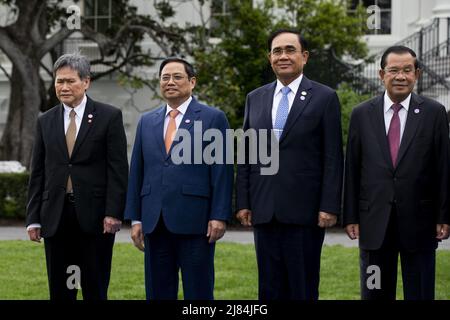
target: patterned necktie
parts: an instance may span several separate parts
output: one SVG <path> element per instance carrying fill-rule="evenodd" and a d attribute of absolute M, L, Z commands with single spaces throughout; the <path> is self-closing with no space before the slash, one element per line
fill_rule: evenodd
<path fill-rule="evenodd" d="M 288 95 L 290 91 L 291 91 L 289 87 L 284 87 L 281 89 L 282 93 L 282 97 L 280 101 L 276 115 L 274 126 L 274 132 L 278 140 L 279 140 L 281 136 L 288 116 L 289 110 L 289 106 Z"/>
<path fill-rule="evenodd" d="M 402 106 L 401 104 L 394 104 L 390 107 L 393 109 L 394 113 L 391 120 L 388 132 L 388 137 L 391 157 L 392 163 L 395 169 L 397 162 L 397 160 L 398 152 L 400 144 L 400 119 L 398 113 Z"/>
<path fill-rule="evenodd" d="M 174 109 L 169 112 L 169 121 L 166 132 L 165 137 L 165 143 L 166 153 L 168 154 L 176 133 L 176 123 L 175 119 L 180 112 L 178 110 Z"/>
<path fill-rule="evenodd" d="M 75 118 L 76 114 L 76 112 L 72 109 L 69 114 L 70 121 L 66 134 L 66 142 L 68 150 L 69 158 L 71 157 L 75 143 L 76 137 L 76 131 L 77 131 Z M 70 174 L 68 178 L 66 192 L 69 193 L 73 192 L 72 185 L 72 183 Z"/>

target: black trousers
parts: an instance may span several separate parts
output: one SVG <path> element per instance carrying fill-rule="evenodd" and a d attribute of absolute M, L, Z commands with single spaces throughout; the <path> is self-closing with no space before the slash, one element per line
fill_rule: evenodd
<path fill-rule="evenodd" d="M 280 223 L 274 220 L 272 222 L 254 226 L 254 234 L 258 268 L 259 300 L 317 300 L 319 296 L 320 264 L 321 251 L 325 233 L 323 228 L 316 226 L 304 226 Z"/>
<path fill-rule="evenodd" d="M 404 299 L 407 300 L 430 300 L 434 299 L 435 289 L 435 246 L 428 249 L 417 251 L 409 251 L 402 248 L 399 240 L 397 222 L 397 217 L 395 209 L 391 213 L 390 219 L 382 246 L 377 250 L 368 250 L 360 249 L 360 264 L 361 298 L 365 300 L 395 300 L 396 296 L 398 257 L 400 254 Z M 376 286 L 378 280 L 379 287 Z"/>
<path fill-rule="evenodd" d="M 111 264 L 114 239 L 114 234 L 101 234 L 97 235 L 84 233 L 80 229 L 76 215 L 75 208 L 76 204 L 66 196 L 62 217 L 56 233 L 54 236 L 44 239 L 50 296 L 50 300 L 55 300 L 72 301 L 77 299 L 78 286 L 74 286 L 77 282 L 81 285 L 83 300 L 107 300 L 107 293 L 110 277 Z"/>

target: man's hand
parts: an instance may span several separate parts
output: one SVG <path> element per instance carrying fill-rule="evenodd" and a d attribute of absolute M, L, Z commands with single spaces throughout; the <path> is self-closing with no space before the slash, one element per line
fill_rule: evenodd
<path fill-rule="evenodd" d="M 212 243 L 218 240 L 223 237 L 224 234 L 226 229 L 226 224 L 224 221 L 216 220 L 210 220 L 208 223 L 207 237 L 209 237 L 209 243 Z"/>
<path fill-rule="evenodd" d="M 103 224 L 104 228 L 103 233 L 111 233 L 113 234 L 120 230 L 122 223 L 121 221 L 113 217 L 106 216 L 103 221 Z"/>
<path fill-rule="evenodd" d="M 31 229 L 27 231 L 30 239 L 32 241 L 39 242 L 40 244 L 41 240 L 41 235 L 40 237 L 41 228 L 31 228 Z"/>
<path fill-rule="evenodd" d="M 350 239 L 354 240 L 359 238 L 359 224 L 350 224 L 345 227 L 345 230 Z"/>
<path fill-rule="evenodd" d="M 248 227 L 252 225 L 251 223 L 252 221 L 252 213 L 250 210 L 246 209 L 240 209 L 236 215 L 236 218 L 240 221 L 242 225 Z"/>
<path fill-rule="evenodd" d="M 437 232 L 436 237 L 437 239 L 442 240 L 448 239 L 450 235 L 450 225 L 446 224 L 437 224 L 436 231 Z"/>
<path fill-rule="evenodd" d="M 142 230 L 142 223 L 137 223 L 133 225 L 131 231 L 131 237 L 133 241 L 134 246 L 138 248 L 140 251 L 144 251 L 144 236 Z"/>
<path fill-rule="evenodd" d="M 335 225 L 337 221 L 337 216 L 333 214 L 325 213 L 327 212 L 320 211 L 319 213 L 318 222 L 318 226 L 322 228 L 326 228 L 331 227 Z"/>

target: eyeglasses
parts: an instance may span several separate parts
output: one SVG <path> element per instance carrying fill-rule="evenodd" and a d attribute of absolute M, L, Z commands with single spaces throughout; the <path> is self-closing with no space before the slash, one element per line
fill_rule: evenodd
<path fill-rule="evenodd" d="M 399 74 L 401 72 L 405 75 L 410 75 L 414 73 L 416 69 L 411 67 L 406 67 L 402 69 L 396 68 L 385 68 L 384 71 L 390 75 L 395 76 Z"/>
<path fill-rule="evenodd" d="M 164 83 L 169 82 L 171 78 L 172 78 L 174 82 L 180 82 L 187 77 L 183 76 L 184 75 L 163 75 L 162 77 L 161 75 L 160 81 Z"/>
<path fill-rule="evenodd" d="M 297 52 L 300 51 L 293 47 L 288 47 L 284 49 L 282 48 L 276 48 L 271 51 L 271 55 L 276 56 L 281 56 L 285 51 L 286 55 L 293 55 Z"/>

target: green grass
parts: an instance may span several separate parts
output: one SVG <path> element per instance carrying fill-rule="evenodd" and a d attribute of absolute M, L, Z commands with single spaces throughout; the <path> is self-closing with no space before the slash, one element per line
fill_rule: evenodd
<path fill-rule="evenodd" d="M 28 241 L 0 241 L 0 299 L 48 299 L 48 291 L 43 244 L 39 245 Z M 255 254 L 253 245 L 248 245 L 219 242 L 216 248 L 216 257 L 215 266 L 216 274 L 215 299 L 257 299 L 257 274 Z M 320 294 L 320 299 L 359 299 L 359 273 L 358 250 L 354 248 L 345 248 L 341 246 L 325 246 L 322 255 Z M 130 244 L 120 243 L 115 245 L 109 295 L 109 299 L 145 299 L 143 254 Z M 450 251 L 437 251 L 436 299 L 450 300 Z M 397 298 L 402 300 L 401 278 L 399 274 L 398 293 Z"/>

